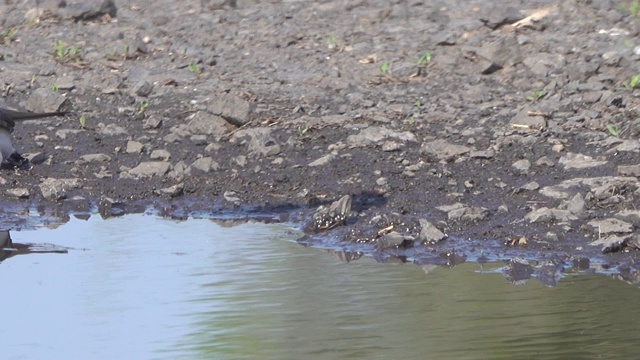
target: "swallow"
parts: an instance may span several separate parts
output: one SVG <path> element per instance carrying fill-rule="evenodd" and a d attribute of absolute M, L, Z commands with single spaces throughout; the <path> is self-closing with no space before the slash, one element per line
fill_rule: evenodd
<path fill-rule="evenodd" d="M 14 149 L 11 139 L 11 135 L 15 127 L 16 121 L 20 121 L 37 119 L 64 115 L 64 112 L 55 112 L 37 113 L 16 111 L 4 108 L 0 108 L 0 166 L 3 168 L 20 168 L 24 169 L 30 167 L 29 161 Z"/>

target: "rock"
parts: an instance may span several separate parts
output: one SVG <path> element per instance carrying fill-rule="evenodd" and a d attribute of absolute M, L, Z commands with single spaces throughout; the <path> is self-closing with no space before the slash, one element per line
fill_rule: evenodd
<path fill-rule="evenodd" d="M 203 157 L 198 159 L 191 165 L 192 169 L 196 169 L 201 171 L 205 173 L 208 173 L 212 171 L 216 171 L 220 168 L 219 164 L 210 157 Z"/>
<path fill-rule="evenodd" d="M 143 152 L 144 150 L 144 146 L 141 142 L 130 140 L 127 142 L 126 149 L 126 153 L 133 154 L 138 154 Z"/>
<path fill-rule="evenodd" d="M 29 190 L 25 188 L 15 188 L 11 189 L 6 189 L 6 194 L 12 197 L 22 199 L 29 198 L 30 194 Z"/>
<path fill-rule="evenodd" d="M 604 237 L 590 243 L 591 246 L 596 246 L 601 247 L 603 253 L 608 253 L 617 252 L 621 250 L 625 247 L 626 243 L 631 237 L 631 235 L 620 236 L 618 235 L 611 235 Z"/>
<path fill-rule="evenodd" d="M 517 161 L 512 164 L 512 168 L 513 168 L 520 174 L 526 174 L 528 173 L 531 166 L 531 165 L 530 161 L 526 159 L 522 159 Z"/>
<path fill-rule="evenodd" d="M 124 128 L 115 124 L 109 124 L 105 126 L 103 123 L 99 123 L 97 127 L 98 127 L 98 133 L 102 134 L 103 135 L 108 136 L 127 135 L 128 131 Z"/>
<path fill-rule="evenodd" d="M 619 175 L 624 176 L 631 176 L 640 177 L 640 164 L 638 165 L 621 165 L 617 167 Z"/>
<path fill-rule="evenodd" d="M 437 207 L 437 209 L 447 213 L 448 219 L 456 221 L 458 220 L 471 221 L 477 221 L 485 219 L 488 215 L 488 210 L 484 208 L 474 207 L 470 207 L 464 204 L 460 203 L 454 203 L 456 204 Z"/>
<path fill-rule="evenodd" d="M 305 227 L 305 231 L 314 232 L 328 230 L 347 223 L 346 222 L 351 212 L 352 199 L 350 195 L 346 195 L 334 202 L 329 207 L 321 206 L 319 207 L 314 214 L 312 219 Z"/>
<path fill-rule="evenodd" d="M 550 209 L 546 207 L 541 208 L 537 209 L 530 212 L 524 217 L 531 223 L 548 223 L 567 222 L 579 219 L 567 210 L 554 209 Z"/>
<path fill-rule="evenodd" d="M 109 162 L 111 161 L 111 157 L 105 154 L 99 153 L 101 154 L 89 154 L 81 156 L 76 162 L 76 164 L 81 165 L 92 163 Z"/>
<path fill-rule="evenodd" d="M 217 96 L 215 96 L 211 103 L 207 107 L 210 112 L 223 118 L 234 125 L 240 127 L 248 123 L 251 110 L 251 106 L 249 102 L 229 94 L 224 93 Z"/>
<path fill-rule="evenodd" d="M 150 157 L 151 160 L 158 160 L 167 161 L 171 158 L 171 154 L 169 151 L 162 149 L 156 149 L 151 152 Z"/>
<path fill-rule="evenodd" d="M 249 136 L 249 139 L 247 149 L 250 154 L 265 156 L 270 156 L 279 154 L 281 150 L 280 146 L 272 135 L 273 130 L 269 128 L 254 128 L 250 129 L 246 129 L 238 131 L 232 136 L 231 141 L 236 142 Z"/>
<path fill-rule="evenodd" d="M 535 74 L 543 76 L 547 76 L 548 74 L 553 73 L 560 69 L 564 68 L 566 63 L 566 59 L 564 55 L 560 54 L 540 53 L 533 53 L 526 56 L 522 63 L 526 66 Z"/>
<path fill-rule="evenodd" d="M 135 84 L 132 89 L 134 94 L 141 97 L 147 97 L 152 93 L 153 89 L 153 84 L 145 80 L 144 80 Z"/>
<path fill-rule="evenodd" d="M 136 167 L 128 171 L 129 174 L 135 177 L 144 177 L 163 176 L 169 171 L 170 167 L 170 163 L 163 161 L 154 161 L 150 162 L 142 162 Z"/>
<path fill-rule="evenodd" d="M 502 269 L 504 277 L 510 282 L 516 284 L 521 284 L 525 283 L 531 276 L 534 272 L 533 268 L 526 259 L 520 258 L 514 258 L 509 260 L 505 266 Z"/>
<path fill-rule="evenodd" d="M 420 227 L 420 231 L 419 240 L 424 244 L 434 244 L 443 240 L 447 237 L 444 233 L 437 228 L 431 223 L 425 219 L 419 219 Z"/>
<path fill-rule="evenodd" d="M 565 169 L 581 169 L 594 167 L 603 165 L 608 162 L 605 160 L 595 160 L 591 157 L 586 155 L 574 153 L 570 152 L 561 157 L 559 161 L 559 164 L 563 165 Z"/>
<path fill-rule="evenodd" d="M 547 123 L 546 119 L 542 116 L 530 116 L 531 109 L 526 108 L 520 111 L 510 120 L 510 124 L 515 131 L 520 132 L 528 133 L 532 130 L 541 130 L 547 128 Z"/>
<path fill-rule="evenodd" d="M 61 17 L 73 19 L 74 21 L 91 20 L 107 15 L 113 18 L 117 16 L 117 8 L 114 0 L 93 0 L 91 1 L 84 1 L 71 3 L 59 10 Z"/>
<path fill-rule="evenodd" d="M 238 196 L 237 198 L 237 193 L 232 191 L 228 191 L 224 192 L 223 196 L 226 201 L 231 202 L 238 204 L 242 201 L 241 200 Z"/>
<path fill-rule="evenodd" d="M 151 130 L 160 128 L 162 125 L 163 121 L 159 118 L 154 116 L 149 116 L 151 117 L 146 118 L 143 123 L 143 129 L 147 130 Z"/>
<path fill-rule="evenodd" d="M 400 247 L 404 245 L 406 241 L 412 241 L 413 239 L 407 237 L 397 232 L 393 231 L 388 233 L 387 233 L 378 238 L 377 237 L 376 246 L 381 249 L 391 248 L 395 248 Z"/>
<path fill-rule="evenodd" d="M 103 219 L 107 219 L 113 217 L 120 216 L 125 214 L 126 207 L 126 203 L 121 201 L 117 201 L 111 198 L 107 197 L 100 198 L 98 205 L 98 211 Z"/>
<path fill-rule="evenodd" d="M 56 137 L 62 140 L 66 140 L 68 136 L 68 135 L 72 134 L 73 135 L 83 132 L 85 130 L 71 129 L 63 129 L 55 131 L 55 135 Z"/>
<path fill-rule="evenodd" d="M 597 230 L 598 234 L 605 234 L 605 235 L 617 233 L 629 233 L 633 232 L 633 225 L 621 220 L 613 218 L 603 219 L 593 220 L 587 223 L 596 230 Z"/>
<path fill-rule="evenodd" d="M 66 198 L 68 191 L 79 188 L 83 184 L 80 180 L 75 178 L 63 179 L 48 178 L 40 183 L 39 187 L 42 194 L 44 198 L 57 201 Z"/>
<path fill-rule="evenodd" d="M 193 135 L 211 135 L 217 137 L 224 135 L 228 130 L 226 121 L 222 117 L 208 113 L 209 112 L 199 111 L 194 114 L 190 117 L 191 119 L 186 128 L 188 132 Z"/>
<path fill-rule="evenodd" d="M 423 144 L 420 149 L 420 153 L 435 157 L 439 160 L 451 161 L 457 158 L 470 152 L 470 148 L 463 145 L 458 145 L 449 143 L 445 140 L 438 139 L 430 142 L 424 143 Z"/>
<path fill-rule="evenodd" d="M 27 110 L 34 112 L 54 112 L 58 111 L 67 99 L 61 93 L 55 92 L 49 88 L 38 88 L 32 93 L 27 102 Z"/>
<path fill-rule="evenodd" d="M 328 154 L 324 156 L 315 160 L 308 164 L 309 167 L 312 167 L 323 166 L 327 164 L 331 161 L 336 158 L 336 155 L 332 154 Z"/>
<path fill-rule="evenodd" d="M 166 187 L 156 191 L 158 194 L 163 195 L 167 195 L 173 198 L 177 197 L 182 195 L 184 191 L 184 183 L 180 183 L 169 187 Z"/>
<path fill-rule="evenodd" d="M 585 201 L 583 197 L 580 193 L 576 193 L 572 199 L 566 203 L 566 209 L 573 214 L 578 215 L 584 213 L 586 206 L 586 205 Z"/>
<path fill-rule="evenodd" d="M 416 142 L 417 140 L 414 134 L 407 131 L 403 132 L 399 132 L 380 126 L 369 126 L 355 135 L 349 135 L 347 138 L 347 145 L 353 147 L 363 147 L 375 145 L 382 145 L 383 141 L 390 139 L 394 139 L 406 142 Z"/>

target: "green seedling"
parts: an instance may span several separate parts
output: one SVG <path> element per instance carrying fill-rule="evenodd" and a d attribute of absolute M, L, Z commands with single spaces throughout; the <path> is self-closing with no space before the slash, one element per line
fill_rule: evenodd
<path fill-rule="evenodd" d="M 85 128 L 86 124 L 86 119 L 84 115 L 82 115 L 79 119 L 80 126 L 81 128 Z"/>
<path fill-rule="evenodd" d="M 328 48 L 333 50 L 338 49 L 338 43 L 337 38 L 333 35 L 332 34 L 329 38 L 328 43 Z"/>
<path fill-rule="evenodd" d="M 422 112 L 422 104 L 420 100 L 417 100 L 415 104 L 416 109 L 417 107 L 418 113 L 420 113 Z"/>
<path fill-rule="evenodd" d="M 382 65 L 379 68 L 379 70 L 382 75 L 386 75 L 389 73 L 389 69 L 390 65 L 389 65 L 388 61 L 384 61 Z"/>
<path fill-rule="evenodd" d="M 640 83 L 640 77 L 639 75 L 635 75 L 633 76 L 632 76 L 628 83 L 626 83 L 624 84 L 626 88 L 630 90 L 634 90 Z"/>
<path fill-rule="evenodd" d="M 415 117 L 413 116 L 411 116 L 409 120 L 409 126 L 411 126 L 415 125 L 416 121 Z"/>
<path fill-rule="evenodd" d="M 426 51 L 419 59 L 417 62 L 417 66 L 419 67 L 423 67 L 427 65 L 431 60 L 431 53 L 428 51 Z"/>
<path fill-rule="evenodd" d="M 200 67 L 196 64 L 192 63 L 193 64 L 188 65 L 187 70 L 197 75 L 201 73 L 201 71 Z"/>
<path fill-rule="evenodd" d="M 59 91 L 59 87 L 55 84 L 51 84 L 50 87 L 51 88 L 53 92 L 57 92 Z"/>
<path fill-rule="evenodd" d="M 638 0 L 635 0 L 628 4 L 628 9 L 632 16 L 637 16 L 640 5 Z"/>
<path fill-rule="evenodd" d="M 139 106 L 139 113 L 143 113 L 145 111 L 149 104 L 147 101 L 143 100 L 141 100 Z"/>
<path fill-rule="evenodd" d="M 80 49 L 76 46 L 67 46 L 64 42 L 57 40 L 54 45 L 54 56 L 60 61 L 81 61 L 80 53 Z"/>
<path fill-rule="evenodd" d="M 300 137 L 304 136 L 309 130 L 309 129 L 308 125 L 303 126 L 305 127 L 298 126 L 296 130 L 297 135 Z"/>
<path fill-rule="evenodd" d="M 17 29 L 13 27 L 9 27 L 4 30 L 0 34 L 0 43 L 4 44 L 10 42 L 14 39 L 17 34 Z"/>
<path fill-rule="evenodd" d="M 532 95 L 531 96 L 527 96 L 527 100 L 528 100 L 533 102 L 538 101 L 544 97 L 548 92 L 546 88 L 539 90 L 534 90 Z"/>
<path fill-rule="evenodd" d="M 619 137 L 620 133 L 619 128 L 617 125 L 609 124 L 607 125 L 607 129 L 610 134 L 615 137 Z"/>

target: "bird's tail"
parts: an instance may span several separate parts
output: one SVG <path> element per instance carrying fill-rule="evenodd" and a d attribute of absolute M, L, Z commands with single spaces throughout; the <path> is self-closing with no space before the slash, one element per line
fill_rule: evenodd
<path fill-rule="evenodd" d="M 55 112 L 37 113 L 17 111 L 6 109 L 0 109 L 0 119 L 9 119 L 14 121 L 29 120 L 49 117 L 60 116 L 64 115 L 64 112 Z"/>

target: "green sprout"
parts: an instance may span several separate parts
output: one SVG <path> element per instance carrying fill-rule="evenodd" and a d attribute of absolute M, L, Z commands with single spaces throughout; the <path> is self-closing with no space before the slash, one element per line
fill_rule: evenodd
<path fill-rule="evenodd" d="M 188 64 L 187 70 L 197 75 L 201 73 L 201 69 L 200 68 L 197 64 L 193 63 L 189 65 Z"/>
<path fill-rule="evenodd" d="M 14 39 L 17 34 L 17 29 L 13 27 L 9 27 L 4 30 L 0 33 L 0 43 L 3 44 L 7 43 Z"/>
<path fill-rule="evenodd" d="M 80 49 L 76 46 L 68 46 L 63 41 L 57 40 L 54 45 L 54 56 L 60 61 L 81 61 L 80 53 Z"/>
<path fill-rule="evenodd" d="M 412 126 L 416 123 L 416 120 L 414 116 L 411 116 L 409 120 L 409 125 Z"/>
<path fill-rule="evenodd" d="M 632 16 L 637 16 L 638 14 L 640 0 L 635 0 L 630 3 L 628 3 L 628 9 Z"/>
<path fill-rule="evenodd" d="M 421 113 L 422 111 L 422 104 L 420 100 L 417 100 L 415 104 L 415 107 L 418 109 L 418 113 Z"/>
<path fill-rule="evenodd" d="M 608 132 L 613 136 L 615 137 L 619 137 L 620 134 L 618 126 L 613 124 L 608 124 L 607 127 Z"/>
<path fill-rule="evenodd" d="M 417 66 L 420 67 L 422 67 L 429 63 L 431 60 L 431 53 L 428 51 L 426 51 L 419 59 L 417 62 Z"/>
<path fill-rule="evenodd" d="M 333 35 L 332 35 L 329 37 L 328 44 L 329 49 L 338 49 L 338 43 L 337 38 Z"/>
<path fill-rule="evenodd" d="M 53 92 L 57 92 L 59 91 L 59 87 L 55 84 L 51 84 L 50 87 Z"/>
<path fill-rule="evenodd" d="M 639 75 L 636 75 L 632 76 L 629 82 L 624 84 L 626 88 L 630 90 L 634 90 L 640 83 L 640 79 Z"/>
<path fill-rule="evenodd" d="M 301 137 L 305 135 L 309 130 L 309 129 L 308 125 L 303 126 L 305 127 L 298 126 L 296 130 L 297 135 Z"/>
<path fill-rule="evenodd" d="M 82 115 L 79 119 L 80 126 L 83 128 L 85 128 L 86 124 L 86 119 L 84 115 Z"/>
<path fill-rule="evenodd" d="M 534 102 L 539 100 L 543 98 L 548 92 L 546 88 L 539 90 L 534 90 L 532 95 L 531 96 L 527 96 L 527 100 Z"/>
<path fill-rule="evenodd" d="M 145 111 L 149 104 L 147 101 L 143 100 L 141 100 L 139 106 L 139 113 L 143 113 Z"/>
<path fill-rule="evenodd" d="M 382 65 L 379 68 L 380 73 L 384 75 L 388 74 L 389 72 L 389 66 L 390 68 L 388 61 L 384 61 Z"/>

